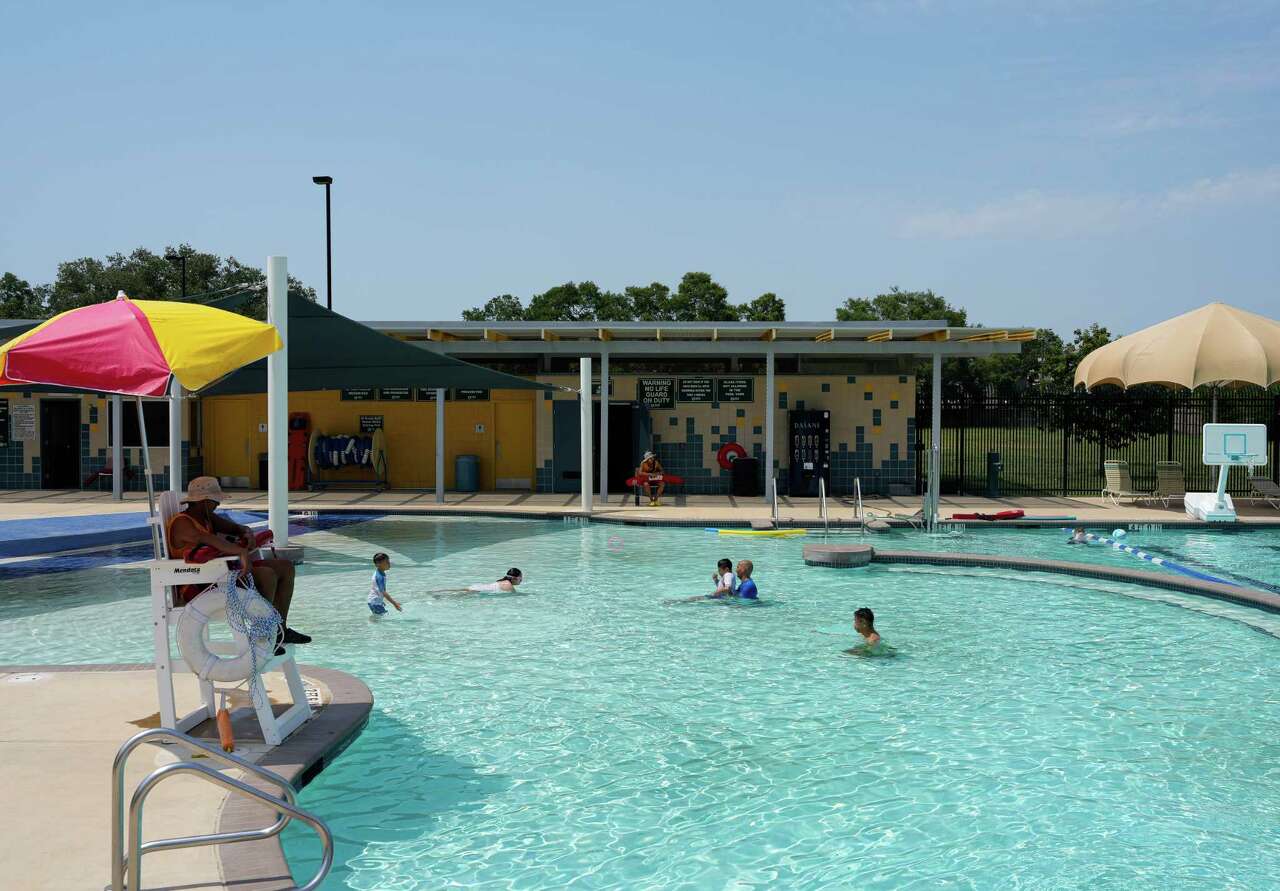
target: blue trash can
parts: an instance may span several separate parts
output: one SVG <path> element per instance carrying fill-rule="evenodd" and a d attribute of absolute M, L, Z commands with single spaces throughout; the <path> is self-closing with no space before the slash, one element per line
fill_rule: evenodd
<path fill-rule="evenodd" d="M 469 493 L 478 491 L 479 481 L 479 456 L 470 454 L 460 454 L 455 457 L 455 491 Z"/>

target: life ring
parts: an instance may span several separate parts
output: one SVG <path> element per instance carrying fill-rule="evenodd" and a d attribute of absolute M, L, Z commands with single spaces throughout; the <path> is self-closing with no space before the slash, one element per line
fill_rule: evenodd
<path fill-rule="evenodd" d="M 745 448 L 737 442 L 729 442 L 721 446 L 717 453 L 717 460 L 719 464 L 723 469 L 728 470 L 732 469 L 733 464 L 737 459 L 748 457 L 748 454 Z"/>
<path fill-rule="evenodd" d="M 264 666 L 274 653 L 274 641 L 262 640 L 250 640 L 243 634 L 233 630 L 233 637 L 240 650 L 235 656 L 220 656 L 210 651 L 205 632 L 210 621 L 226 619 L 226 593 L 222 586 L 214 586 L 201 593 L 186 605 L 179 619 L 176 634 L 179 651 L 192 670 L 203 680 L 227 683 L 240 681 L 250 677 L 255 663 Z M 265 615 L 273 608 L 267 601 L 256 595 L 247 599 L 246 610 L 253 614 Z"/>

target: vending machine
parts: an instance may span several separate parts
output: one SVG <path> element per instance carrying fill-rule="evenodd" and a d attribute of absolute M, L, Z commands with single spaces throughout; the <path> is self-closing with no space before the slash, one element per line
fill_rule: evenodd
<path fill-rule="evenodd" d="M 819 479 L 825 480 L 829 490 L 830 482 L 830 412 L 821 410 L 791 410 L 789 416 L 789 491 L 792 496 L 815 497 L 819 496 Z"/>

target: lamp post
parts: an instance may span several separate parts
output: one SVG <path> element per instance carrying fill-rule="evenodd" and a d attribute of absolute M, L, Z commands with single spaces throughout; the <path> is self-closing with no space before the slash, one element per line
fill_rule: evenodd
<path fill-rule="evenodd" d="M 331 215 L 330 190 L 333 180 L 332 176 L 312 176 L 313 183 L 324 186 L 325 192 L 326 218 L 326 253 L 327 275 L 327 308 L 332 310 L 332 264 L 331 241 Z"/>
<path fill-rule="evenodd" d="M 181 275 L 181 296 L 184 301 L 188 294 L 187 281 L 187 259 L 184 251 L 168 251 L 166 258 L 171 262 L 176 262 L 180 265 Z"/>

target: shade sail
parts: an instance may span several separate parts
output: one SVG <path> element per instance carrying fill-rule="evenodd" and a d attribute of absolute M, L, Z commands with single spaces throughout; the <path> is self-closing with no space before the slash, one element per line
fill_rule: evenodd
<path fill-rule="evenodd" d="M 233 370 L 278 350 L 283 345 L 274 326 L 214 307 L 167 301 L 130 300 L 121 293 L 116 299 L 63 312 L 0 345 L 0 384 L 50 385 L 139 396 L 164 396 L 175 378 L 187 390 L 198 391 Z"/>
<path fill-rule="evenodd" d="M 289 295 L 288 346 L 289 390 L 302 391 L 385 386 L 433 388 L 555 389 L 549 385 L 481 367 L 389 337 L 303 297 Z M 208 396 L 267 392 L 266 361 L 261 361 L 240 369 L 205 391 Z M 233 306 L 244 298 L 229 298 L 212 305 Z"/>
<path fill-rule="evenodd" d="M 1193 389 L 1204 384 L 1249 383 L 1264 387 L 1280 381 L 1280 322 L 1222 303 L 1213 303 L 1118 339 L 1089 353 L 1076 368 L 1075 383 L 1090 389 L 1101 384 L 1113 384 L 1124 387 L 1150 383 Z"/>

